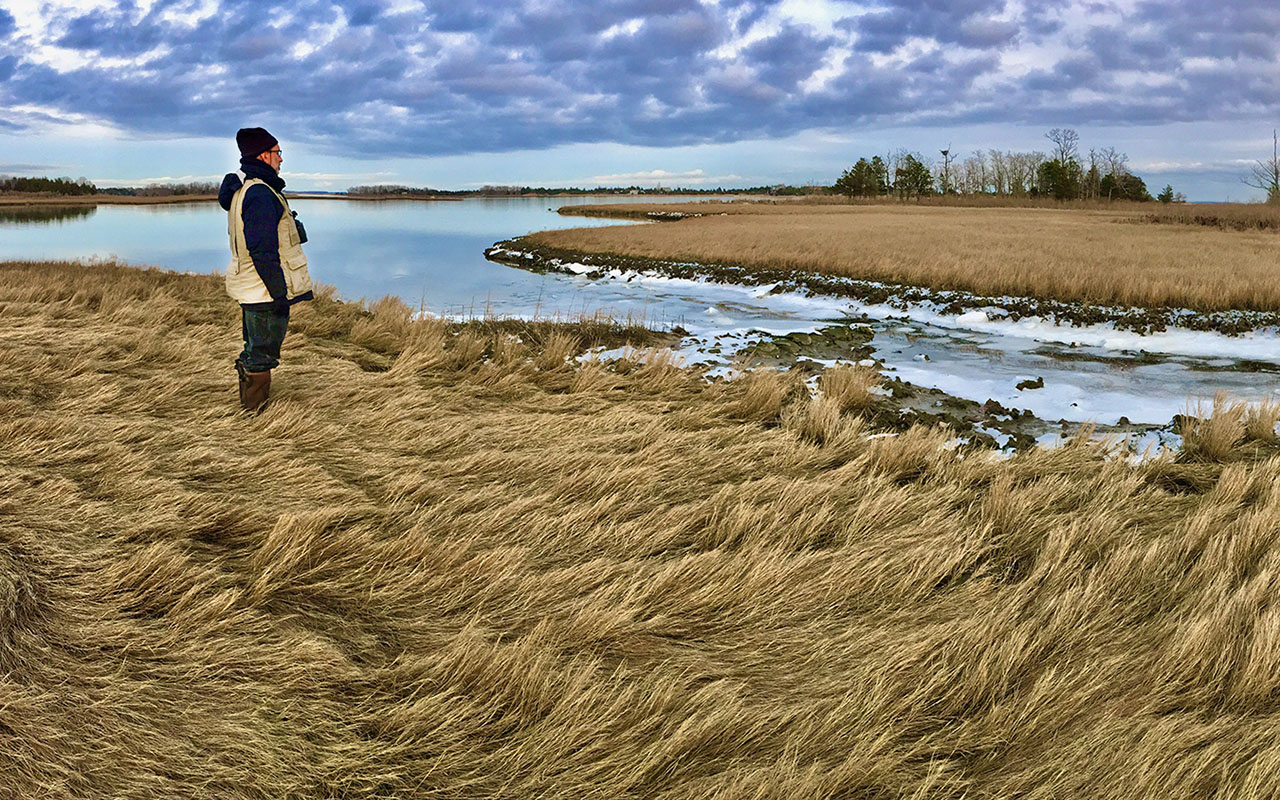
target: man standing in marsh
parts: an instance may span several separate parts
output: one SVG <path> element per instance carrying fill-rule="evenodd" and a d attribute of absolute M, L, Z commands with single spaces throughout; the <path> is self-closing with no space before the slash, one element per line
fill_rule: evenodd
<path fill-rule="evenodd" d="M 305 231 L 283 197 L 284 180 L 278 177 L 283 158 L 278 140 L 263 128 L 241 128 L 235 137 L 241 154 L 240 170 L 225 176 L 219 192 L 219 202 L 228 213 L 228 228 L 232 257 L 226 276 L 227 293 L 241 305 L 244 349 L 234 363 L 238 374 L 241 409 L 254 414 L 264 411 L 269 397 L 271 370 L 279 364 L 280 349 L 287 331 L 290 308 L 294 303 L 313 299 L 312 283 L 301 246 L 306 240 Z"/>

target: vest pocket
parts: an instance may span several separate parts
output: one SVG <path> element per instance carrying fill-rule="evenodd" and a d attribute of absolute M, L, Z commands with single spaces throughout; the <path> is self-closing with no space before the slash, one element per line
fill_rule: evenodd
<path fill-rule="evenodd" d="M 292 297 L 312 290 L 312 284 L 307 268 L 307 262 L 305 257 L 298 248 L 293 248 L 291 252 L 282 253 L 282 264 L 288 295 Z"/>
<path fill-rule="evenodd" d="M 300 251 L 286 252 L 281 253 L 281 263 L 284 268 L 291 271 L 304 270 L 307 266 L 307 261 L 304 255 L 302 255 Z"/>

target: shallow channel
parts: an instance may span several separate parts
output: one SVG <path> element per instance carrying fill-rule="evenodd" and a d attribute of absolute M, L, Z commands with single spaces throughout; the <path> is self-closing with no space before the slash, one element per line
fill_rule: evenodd
<path fill-rule="evenodd" d="M 842 358 L 827 342 L 790 351 L 792 356 L 827 363 L 871 357 L 886 376 L 981 404 L 989 400 L 1011 410 L 1028 411 L 1045 423 L 1086 422 L 1126 428 L 1169 428 L 1174 416 L 1206 408 L 1220 391 L 1234 400 L 1257 401 L 1280 397 L 1280 336 L 1271 328 L 1236 336 L 1178 329 L 1143 335 L 1104 324 L 1073 327 L 1031 318 L 1012 323 L 981 312 L 948 315 L 924 305 L 904 309 L 827 296 L 775 292 L 773 286 L 740 286 L 568 263 L 559 267 L 574 275 L 584 292 L 598 286 L 628 286 L 666 304 L 677 297 L 687 306 L 701 306 L 700 312 L 687 314 L 680 324 L 691 333 L 680 349 L 687 363 L 704 363 L 721 372 L 732 370 L 737 355 L 761 341 L 823 330 L 836 321 L 871 334 L 849 337 L 866 345 Z M 514 264 L 521 259 L 497 255 Z"/>

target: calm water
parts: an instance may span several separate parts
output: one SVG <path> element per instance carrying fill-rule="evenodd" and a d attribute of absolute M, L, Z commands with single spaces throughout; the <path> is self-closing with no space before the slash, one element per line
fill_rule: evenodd
<path fill-rule="evenodd" d="M 685 199 L 613 197 L 471 199 L 436 202 L 359 202 L 299 199 L 290 203 L 306 225 L 310 240 L 305 246 L 314 278 L 336 286 L 343 297 L 376 299 L 389 294 L 433 312 L 555 315 L 602 310 L 620 317 L 638 317 L 657 322 L 676 322 L 696 306 L 672 297 L 667 303 L 629 287 L 581 291 L 583 282 L 566 276 L 538 275 L 487 262 L 482 252 L 496 241 L 539 230 L 624 224 L 614 221 L 562 216 L 553 211 L 563 205 Z M 0 209 L 0 259 L 47 260 L 115 258 L 128 263 L 199 272 L 223 271 L 229 260 L 225 212 L 213 202 L 180 205 L 106 206 L 25 213 Z"/>

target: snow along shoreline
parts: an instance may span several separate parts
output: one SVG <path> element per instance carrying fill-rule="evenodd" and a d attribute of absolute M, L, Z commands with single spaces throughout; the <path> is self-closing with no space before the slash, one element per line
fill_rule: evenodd
<path fill-rule="evenodd" d="M 490 260 L 530 271 L 559 274 L 594 284 L 634 286 L 637 294 L 661 294 L 703 304 L 702 319 L 681 321 L 689 334 L 675 351 L 686 364 L 702 364 L 710 375 L 731 375 L 743 362 L 786 368 L 786 357 L 770 363 L 755 356 L 782 344 L 794 366 L 811 369 L 866 360 L 868 347 L 888 385 L 901 381 L 909 398 L 899 409 L 905 414 L 940 414 L 935 420 L 992 434 L 998 446 L 1018 446 L 1030 438 L 1049 446 L 1080 429 L 1097 424 L 1097 435 L 1129 439 L 1130 449 L 1180 445 L 1176 419 L 1181 415 L 1200 416 L 1220 389 L 1233 399 L 1255 402 L 1280 398 L 1280 334 L 1270 315 L 1252 312 L 1219 315 L 1213 320 L 1189 310 L 1164 309 L 1156 316 L 1146 310 L 1055 304 L 1052 319 L 1026 313 L 1036 301 L 1025 298 L 995 298 L 793 273 L 764 275 L 740 268 L 566 253 L 515 240 L 499 243 L 485 252 Z M 833 322 L 874 333 L 867 347 L 841 356 L 826 347 L 793 349 L 788 339 L 806 342 Z M 1162 320 L 1188 323 L 1151 331 Z M 1215 320 L 1230 332 L 1208 329 Z M 1246 330 L 1245 323 L 1271 323 Z"/>
<path fill-rule="evenodd" d="M 645 259 L 565 253 L 541 248 L 516 239 L 496 244 L 484 252 L 489 260 L 536 272 L 557 272 L 597 279 L 662 281 L 736 285 L 758 298 L 785 293 L 826 305 L 839 300 L 846 314 L 860 314 L 877 319 L 907 320 L 942 328 L 982 332 L 1064 345 L 1208 359 L 1226 359 L 1280 365 L 1280 313 L 1250 311 L 1199 312 L 1183 308 L 1148 309 L 1118 306 L 1094 306 L 1013 296 L 987 297 L 959 291 L 943 291 L 822 275 Z"/>

